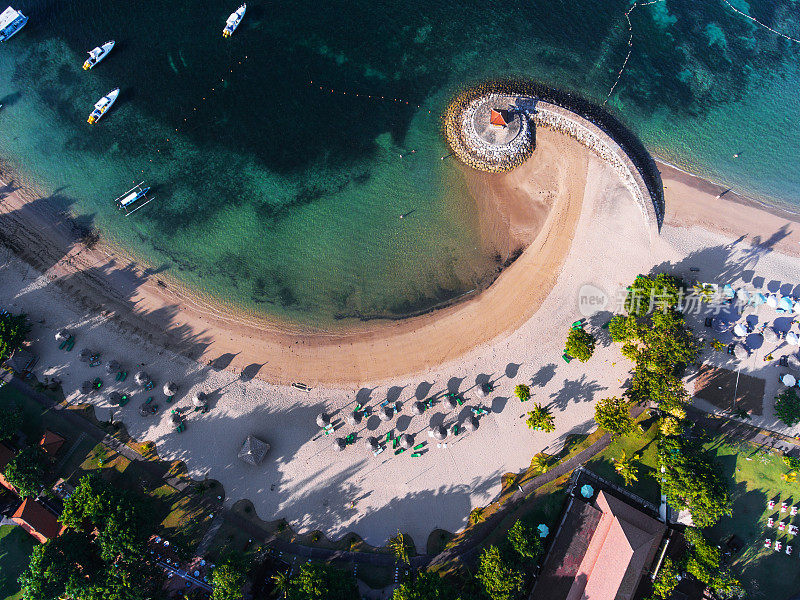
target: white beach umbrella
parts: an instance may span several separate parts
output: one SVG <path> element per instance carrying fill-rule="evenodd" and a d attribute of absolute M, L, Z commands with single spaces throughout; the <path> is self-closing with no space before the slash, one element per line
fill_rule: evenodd
<path fill-rule="evenodd" d="M 400 446 L 406 449 L 410 449 L 414 444 L 414 438 L 408 434 L 404 434 L 400 436 L 399 443 Z"/>
<path fill-rule="evenodd" d="M 135 375 L 134 379 L 137 384 L 143 386 L 147 385 L 150 381 L 150 377 L 147 373 L 143 371 L 138 371 Z"/>
<path fill-rule="evenodd" d="M 734 327 L 733 331 L 736 336 L 741 337 L 746 337 L 748 333 L 747 329 L 744 324 L 740 323 L 737 323 Z"/>
<path fill-rule="evenodd" d="M 751 303 L 756 306 L 763 304 L 767 301 L 766 297 L 762 293 L 758 293 L 754 295 L 753 295 L 751 299 Z"/>
<path fill-rule="evenodd" d="M 730 299 L 734 298 L 735 294 L 734 290 L 730 284 L 725 284 L 722 289 L 722 293 L 724 297 Z"/>
<path fill-rule="evenodd" d="M 766 302 L 769 307 L 773 308 L 777 308 L 778 303 L 778 299 L 776 295 L 771 293 L 768 297 Z"/>
<path fill-rule="evenodd" d="M 457 402 L 455 398 L 451 396 L 447 396 L 444 401 L 446 405 L 450 410 L 454 409 L 458 406 Z"/>
<path fill-rule="evenodd" d="M 169 397 L 177 394 L 179 388 L 178 384 L 172 381 L 170 381 L 164 384 L 163 390 L 164 394 Z"/>
<path fill-rule="evenodd" d="M 772 327 L 766 326 L 763 331 L 763 335 L 766 342 L 772 344 L 778 342 L 778 336 L 775 330 Z"/>
<path fill-rule="evenodd" d="M 791 331 L 786 334 L 786 341 L 789 345 L 800 346 L 800 337 L 794 332 Z"/>
<path fill-rule="evenodd" d="M 748 358 L 749 354 L 745 346 L 741 344 L 737 344 L 734 348 L 734 354 L 736 358 L 740 360 L 744 360 Z"/>
<path fill-rule="evenodd" d="M 107 373 L 111 374 L 120 372 L 122 369 L 121 365 L 115 360 L 111 360 L 106 363 L 106 369 Z"/>
<path fill-rule="evenodd" d="M 207 394 L 201 391 L 197 391 L 193 396 L 192 401 L 193 405 L 197 408 L 204 408 L 207 404 Z"/>
<path fill-rule="evenodd" d="M 377 438 L 371 436 L 371 437 L 366 438 L 365 443 L 371 451 L 376 451 L 380 448 Z"/>
<path fill-rule="evenodd" d="M 465 429 L 469 431 L 474 431 L 478 429 L 479 423 L 478 419 L 474 416 L 469 416 L 464 423 Z"/>
<path fill-rule="evenodd" d="M 346 417 L 346 422 L 350 425 L 357 425 L 361 420 L 361 413 L 357 411 L 351 411 Z"/>
<path fill-rule="evenodd" d="M 420 415 L 424 412 L 425 408 L 424 404 L 420 401 L 417 401 L 412 404 L 411 409 L 412 414 L 416 415 Z"/>
<path fill-rule="evenodd" d="M 781 378 L 781 382 L 785 385 L 789 387 L 790 387 L 794 386 L 797 382 L 796 378 L 793 375 L 789 374 L 784 374 Z"/>
<path fill-rule="evenodd" d="M 70 333 L 69 331 L 65 329 L 60 329 L 55 335 L 55 337 L 56 341 L 61 342 L 69 338 L 70 337 Z"/>
<path fill-rule="evenodd" d="M 447 430 L 443 426 L 439 425 L 439 426 L 434 427 L 430 430 L 432 437 L 437 438 L 435 439 L 441 440 L 445 439 L 447 435 Z"/>
<path fill-rule="evenodd" d="M 746 289 L 742 288 L 740 288 L 737 292 L 737 297 L 740 301 L 744 303 L 748 303 L 750 301 L 751 295 Z"/>
<path fill-rule="evenodd" d="M 388 421 L 392 419 L 393 413 L 392 409 L 388 405 L 381 407 L 381 408 L 378 414 L 380 421 Z"/>
<path fill-rule="evenodd" d="M 792 310 L 793 306 L 791 298 L 784 296 L 778 301 L 777 308 L 788 312 Z"/>
<path fill-rule="evenodd" d="M 316 422 L 319 427 L 323 428 L 330 424 L 330 418 L 327 414 L 323 412 L 318 415 L 316 419 Z"/>
<path fill-rule="evenodd" d="M 800 314 L 800 301 L 796 301 L 793 306 L 793 312 L 799 314 Z"/>

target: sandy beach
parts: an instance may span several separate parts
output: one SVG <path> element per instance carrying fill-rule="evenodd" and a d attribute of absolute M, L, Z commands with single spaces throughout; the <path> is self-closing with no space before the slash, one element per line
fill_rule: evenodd
<path fill-rule="evenodd" d="M 661 236 L 646 227 L 638 206 L 613 169 L 570 138 L 544 131 L 537 134 L 537 150 L 527 163 L 508 175 L 467 175 L 470 188 L 491 226 L 487 239 L 528 248 L 487 290 L 458 305 L 399 322 L 362 324 L 350 332 L 291 332 L 277 324 L 250 320 L 199 300 L 101 246 L 64 245 L 75 235 L 62 217 L 44 214 L 26 189 L 0 191 L 2 242 L 20 255 L 4 250 L 0 256 L 0 297 L 11 310 L 28 312 L 34 324 L 34 350 L 41 356 L 36 375 L 61 377 L 68 402 L 86 402 L 77 389 L 95 371 L 58 349 L 52 335 L 63 326 L 76 333 L 78 350 L 87 346 L 102 352 L 104 360 L 118 359 L 132 371 L 142 366 L 159 385 L 173 379 L 182 386 L 175 405 L 187 415 L 187 431 L 175 435 L 165 410 L 150 418 L 137 414 L 143 392 L 116 415 L 136 438 L 154 440 L 162 457 L 184 460 L 193 476 L 221 480 L 229 502 L 250 498 L 262 519 L 286 518 L 299 531 L 320 529 L 333 538 L 354 530 L 371 543 L 381 544 L 399 529 L 410 533 L 420 550 L 434 527 L 456 531 L 465 525 L 469 511 L 497 497 L 502 473 L 523 469 L 536 451 L 556 449 L 569 434 L 593 429 L 593 401 L 618 393 L 630 367 L 600 327 L 612 315 L 619 292 L 637 275 L 655 268 L 706 281 L 784 290 L 800 283 L 798 223 L 738 199 L 716 196 L 724 189 L 663 165 L 667 213 Z M 604 292 L 608 301 L 588 322 L 600 337 L 596 354 L 587 364 L 560 359 L 568 324 L 581 317 L 577 298 L 586 283 Z M 356 445 L 338 454 L 313 421 L 323 409 L 340 421 L 357 402 L 376 408 L 385 400 L 400 402 L 398 415 L 386 423 L 373 416 L 356 426 L 343 425 L 336 435 L 358 434 Z M 522 420 L 525 408 L 511 393 L 518 382 L 531 384 L 534 400 L 550 405 L 556 417 L 556 433 L 531 433 Z M 365 436 L 383 436 L 389 431 L 408 433 L 427 445 L 422 457 L 395 456 L 390 449 L 375 458 L 363 445 Z M 480 404 L 488 409 L 477 431 L 447 438 L 446 448 L 426 435 L 430 425 L 459 425 Z M 414 417 L 409 403 L 449 390 L 463 392 L 468 403 L 451 412 L 439 405 Z M 255 434 L 272 444 L 270 455 L 258 468 L 237 460 L 237 448 L 248 434 Z M 775 390 L 774 364 L 766 365 L 756 351 L 743 368 L 768 380 L 766 397 Z M 205 415 L 190 412 L 193 392 L 209 392 L 213 409 Z M 497 389 L 487 400 L 476 397 L 475 386 L 480 381 L 492 381 Z M 784 432 L 768 403 L 758 423 Z M 111 409 L 104 397 L 90 397 L 102 419 Z M 298 380 L 313 387 L 309 393 L 288 386 Z M 131 392 L 134 384 L 108 386 Z M 703 357 L 723 365 L 725 357 Z"/>

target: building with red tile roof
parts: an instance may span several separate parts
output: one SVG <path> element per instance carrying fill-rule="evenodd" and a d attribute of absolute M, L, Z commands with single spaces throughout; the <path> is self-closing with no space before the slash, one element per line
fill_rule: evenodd
<path fill-rule="evenodd" d="M 34 499 L 30 498 L 25 498 L 23 502 L 17 510 L 12 516 L 12 520 L 18 524 L 30 534 L 39 541 L 43 543 L 61 534 L 65 528 L 62 524 L 58 522 L 56 516 Z"/>
<path fill-rule="evenodd" d="M 7 481 L 3 475 L 3 472 L 5 468 L 16 455 L 16 451 L 4 444 L 0 442 L 0 485 L 15 493 L 17 492 L 16 488 L 11 483 Z"/>
<path fill-rule="evenodd" d="M 531 600 L 631 600 L 644 572 L 650 567 L 666 530 L 666 525 L 601 490 L 593 506 L 573 498 L 543 567 L 542 573 L 531 594 Z"/>
<path fill-rule="evenodd" d="M 48 456 L 55 456 L 65 442 L 65 438 L 58 434 L 48 429 L 46 429 L 41 440 L 40 440 L 39 444 L 42 449 Z"/>

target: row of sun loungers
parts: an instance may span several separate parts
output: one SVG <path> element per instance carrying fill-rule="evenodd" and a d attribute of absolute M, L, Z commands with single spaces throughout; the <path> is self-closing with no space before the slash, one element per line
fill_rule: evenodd
<path fill-rule="evenodd" d="M 785 502 L 782 502 L 780 509 L 780 513 L 786 513 L 787 511 L 793 516 L 798 515 L 798 507 L 794 505 L 790 506 Z M 768 510 L 773 510 L 776 504 L 774 500 L 770 500 L 767 504 Z"/>
<path fill-rule="evenodd" d="M 775 540 L 774 545 L 774 551 L 779 552 L 783 549 L 783 544 L 779 540 Z M 793 546 L 787 544 L 785 551 L 786 555 L 792 555 L 793 550 Z M 768 548 L 772 547 L 772 540 L 768 538 L 765 540 L 764 547 Z"/>

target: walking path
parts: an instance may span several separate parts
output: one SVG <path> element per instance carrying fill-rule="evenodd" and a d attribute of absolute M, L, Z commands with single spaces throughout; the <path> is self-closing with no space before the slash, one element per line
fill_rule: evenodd
<path fill-rule="evenodd" d="M 196 556 L 204 556 L 210 547 L 219 530 L 225 522 L 224 512 L 220 512 L 215 515 L 209 528 L 197 547 L 196 552 Z"/>

